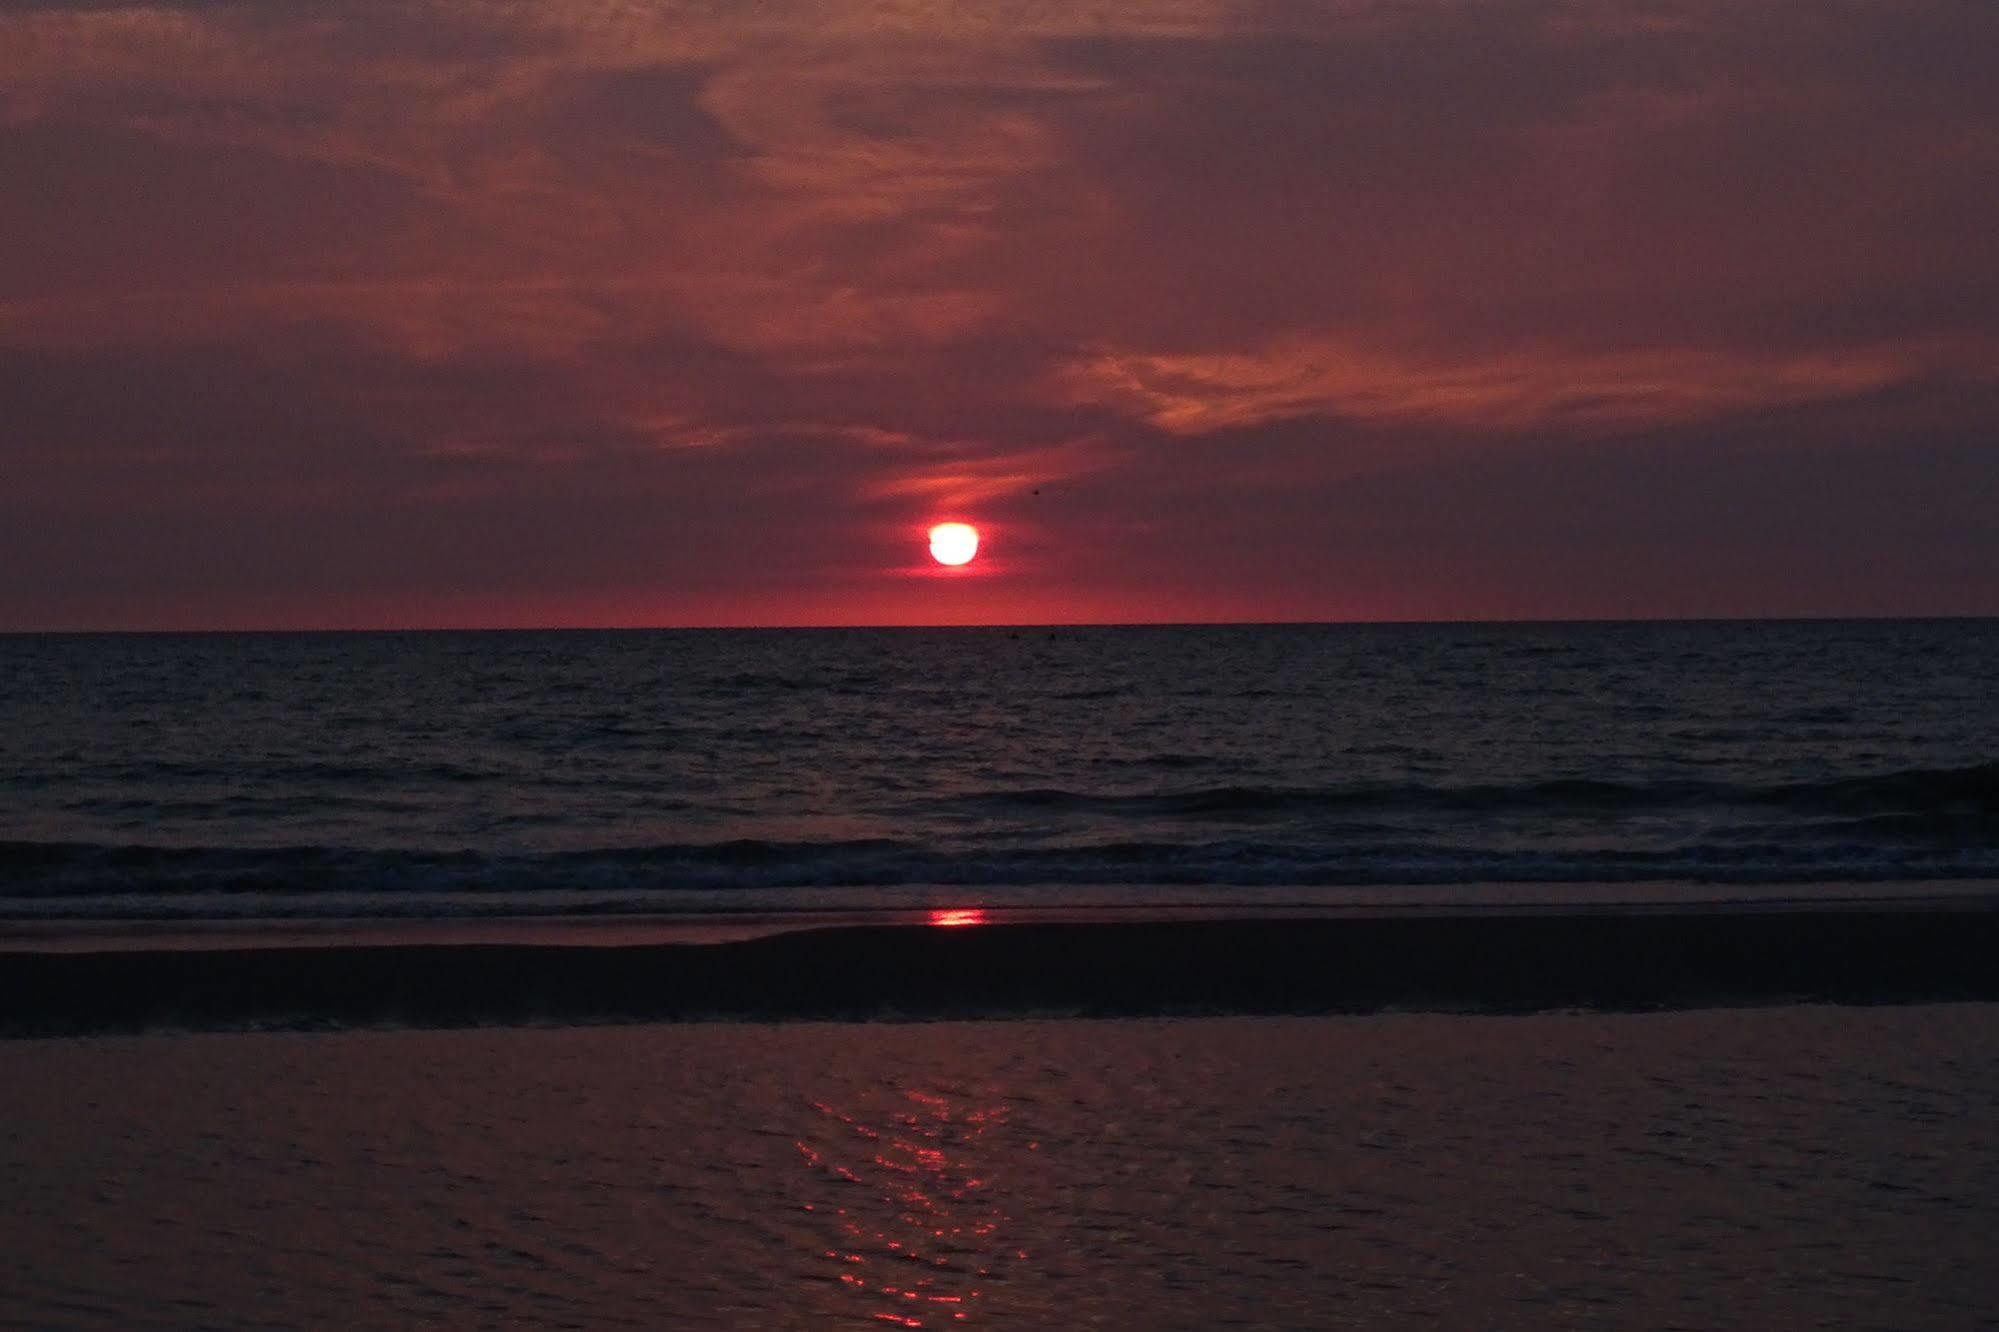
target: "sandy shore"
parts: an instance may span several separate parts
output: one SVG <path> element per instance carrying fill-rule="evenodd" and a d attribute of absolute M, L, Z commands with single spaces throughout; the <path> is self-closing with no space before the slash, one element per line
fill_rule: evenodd
<path fill-rule="evenodd" d="M 1989 1244 L 1999 1220 L 1999 1005 L 1479 1017 L 1436 1015 L 884 1024 L 733 1023 L 551 1029 L 170 1035 L 0 1042 L 0 1321 L 26 1326 L 1137 1327 L 1968 1329 L 1999 1315 Z"/>
<path fill-rule="evenodd" d="M 170 1027 L 215 1028 L 391 1024 L 432 1026 L 718 1018 L 1368 1012 L 1389 1008 L 1519 1013 L 1553 1008 L 1639 1009 L 1801 1001 L 1896 1002 L 1999 999 L 1999 910 L 1988 896 L 1920 902 L 1762 903 L 1700 908 L 1343 914 L 1061 918 L 944 912 L 939 924 L 850 924 L 781 931 L 661 934 L 663 927 L 598 925 L 587 943 L 560 935 L 534 943 L 440 943 L 415 937 L 270 945 L 246 938 L 177 947 L 54 947 L 43 941 L 0 950 L 0 1034 L 54 1034 Z"/>

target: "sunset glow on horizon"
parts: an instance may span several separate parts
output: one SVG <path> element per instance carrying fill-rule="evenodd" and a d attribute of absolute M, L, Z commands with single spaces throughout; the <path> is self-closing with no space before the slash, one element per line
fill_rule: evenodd
<path fill-rule="evenodd" d="M 289 5 L 41 0 L 0 14 L 0 446 L 0 629 L 1538 618 L 1999 613 L 1999 245 L 1999 86 L 1976 53 L 1999 50 L 1999 7 L 1946 0 L 1675 4 L 1242 6 L 1215 0 L 1124 0 L 1090 11 L 1011 3 L 968 13 L 827 0 L 744 7 L 525 7 L 466 0 Z M 908 534 L 968 512 L 1006 549 L 953 563 L 979 577 L 914 577 Z"/>

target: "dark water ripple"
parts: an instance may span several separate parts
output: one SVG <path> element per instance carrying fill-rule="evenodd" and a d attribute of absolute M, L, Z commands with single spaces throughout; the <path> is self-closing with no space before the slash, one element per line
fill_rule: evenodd
<path fill-rule="evenodd" d="M 1659 881 L 1715 884 L 1999 877 L 1999 624 L 1987 621 L 1720 624 L 0 637 L 0 916 L 141 915 L 226 896 L 238 912 L 315 911 L 337 893 L 341 912 L 487 912 L 503 894 L 539 894 L 530 910 L 672 909 L 678 894 L 932 884 L 1059 899 L 1062 886 L 1195 887 Z"/>

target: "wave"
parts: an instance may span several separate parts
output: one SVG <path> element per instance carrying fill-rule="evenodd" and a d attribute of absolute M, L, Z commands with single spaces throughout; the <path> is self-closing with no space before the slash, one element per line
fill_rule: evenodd
<path fill-rule="evenodd" d="M 194 912 L 196 900 L 278 903 L 287 911 L 373 912 L 500 913 L 506 896 L 528 894 L 578 906 L 591 894 L 638 909 L 667 910 L 687 891 L 903 888 L 1189 887 L 1224 892 L 1230 887 L 1674 882 L 1744 884 L 1999 878 L 1999 762 L 1788 782 L 1545 780 L 1505 784 L 1354 783 L 1321 787 L 1221 785 L 1116 793 L 1033 785 L 910 802 L 898 836 L 807 841 L 752 837 L 547 850 L 509 849 L 504 841 L 411 848 L 337 844 L 231 845 L 195 832 L 186 843 L 0 840 L 0 919 Z M 529 809 L 487 827 L 565 825 L 566 812 Z M 292 796 L 234 796 L 225 814 L 248 817 L 243 801 L 271 800 L 278 815 L 294 814 Z M 993 818 L 996 829 L 925 816 L 938 812 Z"/>
<path fill-rule="evenodd" d="M 1321 787 L 1226 785 L 1157 792 L 1110 793 L 1039 787 L 983 792 L 917 802 L 921 808 L 967 812 L 1060 811 L 1170 817 L 1245 817 L 1359 809 L 1430 811 L 1538 811 L 1543 813 L 1672 810 L 1709 806 L 1747 805 L 1842 813 L 1999 815 L 1999 762 L 1953 768 L 1905 770 L 1875 775 L 1792 782 L 1756 784 L 1701 780 L 1621 781 L 1565 777 L 1512 784 L 1351 783 Z"/>
<path fill-rule="evenodd" d="M 451 898 L 445 914 L 507 910 L 498 897 L 542 893 L 554 901 L 606 894 L 668 910 L 676 893 L 701 890 L 903 887 L 1196 886 L 1224 891 L 1230 887 L 1546 883 L 1687 882 L 1737 884 L 1999 878 L 1999 846 L 1987 841 L 1945 847 L 1860 840 L 1804 844 L 1780 841 L 1717 841 L 1663 848 L 1541 848 L 1439 844 L 1433 839 L 1405 838 L 1336 845 L 1232 839 L 1181 842 L 1141 840 L 968 852 L 887 839 L 793 842 L 750 839 L 528 853 L 303 846 L 277 848 L 191 847 L 0 841 L 0 917 L 184 914 L 188 899 L 251 896 L 300 904 L 336 896 L 361 901 L 360 914 L 402 912 L 418 896 Z"/>
<path fill-rule="evenodd" d="M 1828 807 L 1843 809 L 1918 810 L 1952 808 L 1999 814 L 1999 761 L 1961 767 L 1938 769 L 1917 769 L 1776 788 L 1786 803 L 1822 803 Z"/>
<path fill-rule="evenodd" d="M 512 775 L 505 770 L 441 761 L 415 763 L 347 762 L 328 760 L 300 761 L 261 761 L 246 759 L 217 759 L 205 762 L 159 758 L 141 762 L 76 767 L 71 775 L 107 783 L 155 784 L 169 781 L 266 784 L 293 783 L 335 787 L 390 784 L 466 784 L 497 781 Z M 47 775 L 19 770 L 0 779 L 8 784 L 42 785 L 48 780 Z"/>

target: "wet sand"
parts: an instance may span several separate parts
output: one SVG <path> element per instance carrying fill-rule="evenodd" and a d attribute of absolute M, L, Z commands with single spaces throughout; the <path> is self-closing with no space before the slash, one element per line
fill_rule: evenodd
<path fill-rule="evenodd" d="M 1999 910 L 1990 896 L 1959 896 L 1924 902 L 1761 903 L 1688 907 L 1294 914 L 1278 911 L 1213 918 L 1168 913 L 1112 918 L 941 911 L 937 924 L 852 924 L 776 931 L 768 920 L 704 935 L 700 924 L 600 924 L 587 942 L 556 931 L 534 942 L 447 942 L 382 933 L 368 941 L 232 938 L 218 944 L 150 948 L 30 939 L 0 949 L 0 1034 L 54 1034 L 146 1029 L 599 1022 L 736 1017 L 767 1019 L 1366 1012 L 1392 1008 L 1522 1013 L 1552 1008 L 1641 1009 L 1811 1001 L 1893 1003 L 1999 999 Z"/>
<path fill-rule="evenodd" d="M 1989 1245 L 1999 1223 L 1999 1005 L 1787 1007 L 1646 1014 L 1445 1015 L 839 1024 L 730 1022 L 553 1029 L 160 1035 L 0 1041 L 0 1321 L 27 1326 L 1053 1327 L 1972 1328 L 1999 1316 Z"/>

